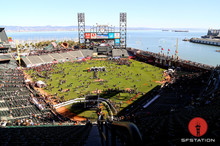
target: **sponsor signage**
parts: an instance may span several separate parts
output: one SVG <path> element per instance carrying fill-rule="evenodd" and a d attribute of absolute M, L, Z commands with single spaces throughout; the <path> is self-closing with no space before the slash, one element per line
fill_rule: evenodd
<path fill-rule="evenodd" d="M 114 38 L 116 39 L 120 38 L 120 33 L 114 33 Z"/>
<path fill-rule="evenodd" d="M 114 33 L 109 33 L 108 36 L 109 39 L 114 39 Z"/>
<path fill-rule="evenodd" d="M 118 45 L 120 44 L 120 39 L 115 39 L 115 44 Z"/>
<path fill-rule="evenodd" d="M 91 33 L 85 33 L 85 39 L 91 39 Z"/>
<path fill-rule="evenodd" d="M 120 33 L 116 33 L 112 32 L 103 34 L 99 34 L 90 32 L 91 33 L 88 32 L 86 33 L 85 34 L 85 39 L 120 39 Z"/>
<path fill-rule="evenodd" d="M 96 38 L 99 39 L 108 39 L 108 34 L 96 34 Z"/>
<path fill-rule="evenodd" d="M 91 33 L 91 39 L 96 39 L 96 33 Z"/>

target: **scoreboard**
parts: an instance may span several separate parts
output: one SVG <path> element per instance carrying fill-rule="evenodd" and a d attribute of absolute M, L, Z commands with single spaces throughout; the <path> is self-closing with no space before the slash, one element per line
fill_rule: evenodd
<path fill-rule="evenodd" d="M 120 46 L 120 33 L 118 32 L 112 32 L 104 33 L 100 33 L 86 32 L 85 35 L 85 39 L 87 44 L 90 42 L 95 41 L 96 41 L 96 42 L 105 40 L 106 42 L 111 41 L 112 43 L 112 41 L 114 42 L 114 46 Z"/>

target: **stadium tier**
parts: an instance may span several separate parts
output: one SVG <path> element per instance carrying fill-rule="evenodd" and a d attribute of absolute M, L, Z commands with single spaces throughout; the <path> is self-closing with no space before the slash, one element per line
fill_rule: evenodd
<path fill-rule="evenodd" d="M 10 47 L 10 46 L 7 35 L 5 31 L 5 28 L 1 28 L 0 26 L 0 53 L 7 53 Z"/>
<path fill-rule="evenodd" d="M 9 66 L 12 68 L 5 68 L 5 67 L 0 69 L 0 82 L 3 84 L 0 84 L 0 115 L 1 121 L 7 121 L 8 126 L 9 125 L 21 125 L 28 122 L 33 125 L 36 125 L 41 123 L 45 123 L 49 122 L 50 124 L 54 119 L 54 121 L 58 121 L 56 117 L 51 111 L 47 105 L 42 99 L 38 99 L 38 104 L 45 108 L 40 109 L 38 105 L 37 104 L 33 102 L 33 100 L 32 96 L 36 95 L 36 92 L 31 92 L 25 84 L 24 79 L 24 75 L 22 71 L 17 69 L 18 68 L 13 67 L 13 63 L 15 67 L 16 66 L 15 62 L 11 62 Z"/>
<path fill-rule="evenodd" d="M 115 57 L 124 57 L 128 58 L 129 56 L 128 52 L 126 51 L 128 50 L 122 49 L 113 49 L 112 52 L 112 56 Z"/>
<path fill-rule="evenodd" d="M 88 57 L 92 56 L 93 52 L 92 50 L 81 50 L 82 53 L 84 57 Z"/>
<path fill-rule="evenodd" d="M 11 58 L 12 57 L 8 54 L 0 54 L 0 62 L 3 61 L 9 61 Z"/>
<path fill-rule="evenodd" d="M 63 55 L 62 57 L 59 53 L 55 53 L 53 54 L 48 54 L 48 56 L 54 58 L 52 59 L 61 60 L 63 59 Z"/>
<path fill-rule="evenodd" d="M 8 38 L 5 32 L 5 28 L 0 28 L 0 42 L 4 42 L 8 43 Z"/>
<path fill-rule="evenodd" d="M 75 60 L 77 59 L 81 59 L 89 57 L 92 57 L 94 51 L 92 50 L 84 49 L 86 50 L 69 51 L 70 52 L 60 53 L 49 53 L 46 55 L 32 56 L 28 56 L 24 58 L 22 58 L 22 60 L 24 64 L 24 66 L 28 67 L 43 64 L 52 63 L 54 61 L 61 61 L 73 59 Z M 128 58 L 129 56 L 129 54 L 127 50 L 123 49 L 112 49 L 112 57 L 117 57 Z M 107 57 L 109 56 L 104 56 Z M 101 56 L 103 56 L 102 54 Z"/>
<path fill-rule="evenodd" d="M 34 127 L 36 126 L 30 127 L 16 127 L 4 128 L 0 128 L 0 140 L 1 145 L 84 145 L 87 138 L 91 129 L 91 126 L 87 125 L 88 126 L 42 126 Z"/>
<path fill-rule="evenodd" d="M 54 60 L 51 56 L 47 55 L 41 55 L 40 57 L 43 62 L 52 62 Z"/>

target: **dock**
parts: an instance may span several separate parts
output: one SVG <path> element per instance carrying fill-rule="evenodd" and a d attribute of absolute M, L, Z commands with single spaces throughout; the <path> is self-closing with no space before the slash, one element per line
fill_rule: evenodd
<path fill-rule="evenodd" d="M 191 37 L 190 42 L 204 44 L 209 45 L 220 46 L 220 39 L 215 39 L 201 38 L 192 38 Z"/>
<path fill-rule="evenodd" d="M 179 57 L 175 58 L 174 55 L 170 56 L 168 56 L 163 53 L 164 54 L 159 53 L 155 53 L 147 51 L 144 51 L 139 49 L 131 48 L 127 48 L 127 51 L 138 59 L 138 60 L 146 62 L 150 64 L 159 66 L 163 68 L 170 68 L 174 66 L 176 67 L 180 67 L 184 69 L 184 70 L 193 71 L 208 71 L 214 69 L 215 67 L 210 65 L 199 63 L 188 60 L 180 59 Z"/>

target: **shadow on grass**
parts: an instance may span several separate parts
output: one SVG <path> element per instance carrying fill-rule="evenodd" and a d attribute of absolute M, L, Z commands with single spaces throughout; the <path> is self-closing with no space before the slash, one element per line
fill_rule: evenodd
<path fill-rule="evenodd" d="M 108 99 L 115 96 L 119 93 L 122 93 L 118 90 L 115 90 L 111 91 L 104 91 L 107 93 L 102 92 L 100 95 L 100 98 L 104 98 Z"/>
<path fill-rule="evenodd" d="M 138 110 L 138 107 L 142 106 L 142 104 L 147 102 L 147 101 L 151 99 L 157 94 L 158 94 L 160 87 L 160 85 L 158 85 L 145 94 L 137 99 L 137 100 L 130 104 L 120 111 L 118 112 L 117 116 L 125 115 L 129 113 L 136 112 L 134 111 Z M 93 102 L 95 103 L 89 104 L 93 106 L 91 107 L 89 107 L 85 106 L 85 103 L 76 103 L 72 104 L 70 108 L 68 108 L 70 111 L 78 115 L 92 119 L 98 118 L 97 117 L 96 113 L 97 107 L 96 108 L 97 103 Z M 117 94 L 122 93 L 124 92 L 120 90 L 114 90 L 112 91 L 106 91 L 106 93 L 104 93 L 104 92 L 100 94 L 100 98 L 110 99 L 111 98 L 116 96 Z M 126 102 L 128 101 L 123 100 Z"/>
<path fill-rule="evenodd" d="M 125 115 L 129 113 L 134 112 L 136 110 L 138 110 L 138 107 L 142 106 L 143 103 L 149 100 L 157 94 L 159 93 L 160 85 L 158 85 L 151 90 L 139 98 L 131 104 L 126 107 L 122 110 L 118 112 L 117 116 Z"/>
<path fill-rule="evenodd" d="M 83 103 L 76 103 L 72 104 L 70 108 L 69 107 L 70 112 L 71 112 L 82 117 L 85 117 L 91 119 L 97 119 L 96 109 L 97 110 L 94 106 L 93 108 L 87 107 L 86 108 L 85 103 L 81 102 Z"/>

